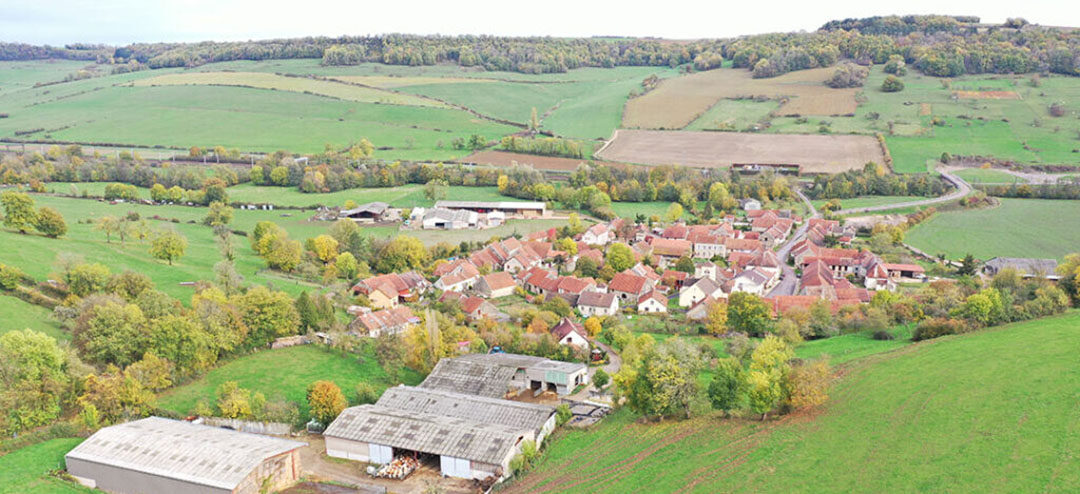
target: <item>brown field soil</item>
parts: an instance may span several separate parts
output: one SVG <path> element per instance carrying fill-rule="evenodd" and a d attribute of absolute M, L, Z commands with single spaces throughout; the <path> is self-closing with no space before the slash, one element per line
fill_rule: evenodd
<path fill-rule="evenodd" d="M 843 135 L 758 134 L 726 132 L 627 130 L 616 130 L 614 139 L 597 154 L 606 160 L 654 165 L 679 165 L 704 168 L 728 167 L 735 163 L 800 164 L 802 173 L 835 173 L 862 168 L 869 160 L 884 164 L 884 157 L 878 141 L 872 136 Z"/>
<path fill-rule="evenodd" d="M 958 90 L 953 92 L 953 94 L 956 98 L 963 99 L 1008 99 L 1013 100 L 1020 99 L 1019 94 L 1014 91 L 976 91 Z"/>
<path fill-rule="evenodd" d="M 927 116 L 932 114 L 932 105 L 929 103 L 920 103 L 919 112 L 919 116 Z"/>
<path fill-rule="evenodd" d="M 588 159 L 576 159 L 533 155 L 529 154 L 490 150 L 473 153 L 461 161 L 497 166 L 530 165 L 539 170 L 563 171 L 574 172 L 580 164 L 588 162 Z"/>
<path fill-rule="evenodd" d="M 669 129 L 680 129 L 687 126 L 721 99 L 742 99 L 760 97 L 772 99 L 788 98 L 775 113 L 780 116 L 801 115 L 847 115 L 855 112 L 857 105 L 855 98 L 858 88 L 832 89 L 822 83 L 833 73 L 829 67 L 792 72 L 774 78 L 754 79 L 750 71 L 741 69 L 716 69 L 662 81 L 657 88 L 641 96 L 629 100 L 624 111 L 623 126 L 630 128 Z"/>

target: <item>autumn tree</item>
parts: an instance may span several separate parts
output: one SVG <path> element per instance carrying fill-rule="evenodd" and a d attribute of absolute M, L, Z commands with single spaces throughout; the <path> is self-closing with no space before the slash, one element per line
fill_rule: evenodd
<path fill-rule="evenodd" d="M 442 179 L 434 179 L 427 182 L 424 187 L 424 195 L 428 200 L 437 201 L 445 199 L 449 189 L 449 185 L 447 181 Z"/>
<path fill-rule="evenodd" d="M 634 266 L 635 262 L 635 257 L 633 252 L 630 247 L 622 243 L 615 243 L 610 246 L 605 254 L 605 265 L 609 266 L 616 272 L 621 272 Z"/>
<path fill-rule="evenodd" d="M 307 247 L 317 258 L 325 264 L 336 259 L 338 252 L 338 242 L 331 235 L 323 234 L 316 237 L 309 239 Z"/>
<path fill-rule="evenodd" d="M 42 207 L 37 211 L 34 223 L 34 228 L 46 236 L 52 238 L 57 238 L 63 236 L 68 230 L 65 220 L 61 214 L 56 210 L 50 207 Z"/>
<path fill-rule="evenodd" d="M 228 224 L 232 221 L 233 215 L 233 208 L 223 202 L 215 201 L 210 204 L 209 210 L 206 216 L 203 220 L 203 225 L 214 226 L 223 226 Z"/>
<path fill-rule="evenodd" d="M 307 394 L 307 399 L 309 404 L 311 417 L 315 420 L 324 425 L 329 425 L 341 412 L 347 406 L 347 401 L 340 388 L 333 381 L 321 380 L 313 383 L 308 387 Z"/>
<path fill-rule="evenodd" d="M 0 430 L 7 434 L 14 434 L 23 430 L 47 424 L 60 417 L 63 397 L 67 390 L 69 379 L 65 371 L 66 360 L 64 352 L 53 338 L 39 332 L 27 329 L 10 331 L 0 336 L 0 406 L 4 407 L 0 415 Z"/>
<path fill-rule="evenodd" d="M 252 349 L 269 345 L 275 338 L 297 334 L 300 324 L 299 315 L 291 298 L 284 292 L 274 291 L 262 286 L 255 286 L 245 293 L 235 297 L 235 303 L 243 323 L 248 330 L 246 345 Z"/>
<path fill-rule="evenodd" d="M 747 394 L 752 412 L 762 414 L 762 421 L 766 418 L 769 411 L 776 407 L 784 396 L 784 384 L 790 369 L 788 362 L 794 354 L 790 347 L 781 339 L 773 335 L 767 335 L 763 341 L 755 348 L 751 355 L 751 362 L 746 376 L 747 388 Z"/>
<path fill-rule="evenodd" d="M 421 268 L 428 262 L 428 251 L 420 240 L 414 237 L 406 235 L 398 235 L 384 246 L 381 250 L 375 266 L 378 271 L 384 273 L 399 272 Z"/>
<path fill-rule="evenodd" d="M 823 404 L 828 398 L 827 392 L 831 377 L 830 366 L 826 360 L 818 360 L 794 366 L 788 374 L 785 385 L 787 398 L 786 402 L 794 409 L 813 407 Z"/>
<path fill-rule="evenodd" d="M 4 209 L 4 214 L 3 223 L 6 227 L 14 229 L 23 234 L 27 233 L 35 224 L 37 215 L 34 208 L 34 200 L 26 193 L 8 190 L 0 194 L 0 202 Z"/>
<path fill-rule="evenodd" d="M 674 222 L 682 218 L 684 213 L 684 209 L 682 205 L 676 202 L 674 202 L 669 205 L 664 217 L 665 221 L 669 222 Z"/>
<path fill-rule="evenodd" d="M 64 281 L 68 284 L 68 289 L 72 294 L 83 297 L 91 293 L 102 291 L 106 286 L 110 278 L 110 271 L 106 266 L 96 263 L 79 263 L 70 268 L 64 275 Z"/>
<path fill-rule="evenodd" d="M 715 301 L 707 306 L 707 310 L 705 327 L 708 332 L 713 335 L 718 336 L 727 332 L 728 328 L 728 309 L 727 304 L 719 301 Z"/>
<path fill-rule="evenodd" d="M 149 252 L 154 258 L 167 261 L 170 266 L 177 260 L 183 256 L 186 250 L 188 243 L 186 237 L 174 230 L 170 229 L 166 229 L 158 233 L 153 240 Z"/>
<path fill-rule="evenodd" d="M 346 252 L 339 253 L 336 257 L 334 263 L 337 267 L 339 273 L 343 279 L 350 281 L 357 277 L 359 270 L 358 262 L 351 252 Z"/>

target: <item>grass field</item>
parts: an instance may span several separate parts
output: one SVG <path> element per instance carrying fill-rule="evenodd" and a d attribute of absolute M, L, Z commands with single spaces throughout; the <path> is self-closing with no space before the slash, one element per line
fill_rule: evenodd
<path fill-rule="evenodd" d="M 368 382 L 380 393 L 388 386 L 392 385 L 383 369 L 378 364 L 372 351 L 360 358 L 356 355 L 344 356 L 336 352 L 312 345 L 304 345 L 275 350 L 265 350 L 239 357 L 216 368 L 193 382 L 168 390 L 159 397 L 159 406 L 182 414 L 190 413 L 201 398 L 213 405 L 217 388 L 226 381 L 236 381 L 240 387 L 261 392 L 268 398 L 278 394 L 299 404 L 305 419 L 307 414 L 306 389 L 312 382 L 319 380 L 331 380 L 339 386 L 351 403 L 355 403 L 355 388 L 358 382 Z M 401 376 L 405 384 L 416 385 L 423 377 L 408 369 L 403 369 Z"/>
<path fill-rule="evenodd" d="M 730 130 L 741 131 L 750 130 L 760 122 L 769 118 L 769 114 L 777 109 L 779 104 L 772 100 L 759 102 L 751 99 L 721 99 L 688 125 L 684 130 Z"/>
<path fill-rule="evenodd" d="M 954 260 L 970 253 L 977 258 L 985 260 L 997 256 L 1015 257 L 1060 258 L 1069 253 L 1080 251 L 1080 229 L 1076 220 L 1080 217 L 1080 201 L 1066 201 L 1002 198 L 1000 206 L 987 209 L 952 211 L 938 214 L 910 230 L 906 236 L 906 242 L 931 254 L 944 253 Z"/>
<path fill-rule="evenodd" d="M 34 194 L 38 206 L 49 206 L 58 210 L 66 219 L 69 230 L 66 236 L 59 239 L 51 239 L 36 235 L 23 235 L 7 230 L 0 230 L 0 262 L 16 266 L 38 280 L 44 280 L 55 271 L 54 263 L 60 253 L 77 253 L 87 261 L 105 264 L 114 273 L 130 270 L 146 274 L 153 279 L 158 289 L 185 302 L 190 299 L 192 288 L 178 283 L 213 278 L 212 266 L 221 260 L 211 228 L 202 225 L 185 223 L 190 220 L 199 221 L 206 213 L 206 208 L 175 206 L 151 206 L 128 204 L 113 205 L 99 201 Z M 116 237 L 108 244 L 104 235 L 87 222 L 106 215 L 123 216 L 130 211 L 138 212 L 145 219 L 157 214 L 167 218 L 179 218 L 180 224 L 150 220 L 151 228 L 173 227 L 188 239 L 188 247 L 184 256 L 172 266 L 151 258 L 148 252 L 149 242 L 128 241 L 122 245 Z M 237 254 L 236 267 L 249 283 L 263 284 L 269 283 L 296 296 L 302 290 L 311 290 L 317 287 L 262 271 L 265 263 L 254 255 L 245 238 L 233 236 Z M 305 218 L 282 218 L 274 211 L 236 211 L 233 227 L 250 230 L 259 219 L 272 219 L 288 230 L 296 238 L 302 239 L 326 230 L 326 223 L 307 223 Z"/>
<path fill-rule="evenodd" d="M 102 492 L 83 487 L 73 482 L 68 482 L 50 475 L 51 471 L 65 468 L 64 455 L 84 440 L 80 438 L 59 438 L 28 446 L 0 457 L 0 494 L 57 494 Z"/>
<path fill-rule="evenodd" d="M 1080 377 L 1074 358 L 1080 346 L 1075 334 L 1080 312 L 1074 311 L 1066 315 L 960 336 L 942 338 L 851 362 L 831 392 L 830 402 L 814 413 L 789 416 L 763 424 L 755 420 L 722 420 L 717 413 L 685 421 L 673 420 L 641 425 L 633 414 L 622 410 L 591 429 L 562 432 L 554 437 L 535 472 L 509 486 L 507 492 L 631 492 L 646 486 L 654 492 L 893 492 L 1070 492 L 1080 481 L 1080 436 L 1075 432 L 1080 413 L 1076 406 L 1075 383 Z M 1008 355 L 1001 358 L 975 358 L 971 355 Z"/>
<path fill-rule="evenodd" d="M 71 335 L 60 326 L 52 317 L 51 311 L 43 307 L 29 303 L 12 296 L 0 296 L 0 314 L 4 315 L 0 321 L 0 335 L 15 330 L 32 329 L 46 334 L 60 341 L 66 341 L 70 340 Z"/>
<path fill-rule="evenodd" d="M 907 326 L 899 326 L 888 330 L 894 336 L 894 340 L 876 340 L 872 338 L 873 331 L 866 331 L 836 336 L 828 338 L 808 341 L 797 346 L 795 350 L 796 356 L 803 359 L 815 359 L 827 357 L 832 365 L 842 364 L 871 355 L 893 350 L 911 344 L 911 334 L 912 328 Z"/>
<path fill-rule="evenodd" d="M 357 102 L 446 108 L 447 105 L 436 100 L 340 82 L 300 77 L 290 77 L 274 74 L 255 72 L 183 72 L 152 77 L 138 80 L 131 84 L 136 87 L 189 85 L 198 86 L 232 86 L 315 94 L 342 100 Z"/>
<path fill-rule="evenodd" d="M 1024 179 L 1000 170 L 973 168 L 958 170 L 953 173 L 970 183 L 994 183 L 998 184 L 1027 183 Z"/>
<path fill-rule="evenodd" d="M 310 194 L 301 192 L 293 186 L 289 188 L 240 184 L 227 189 L 231 201 L 258 203 L 270 203 L 282 206 L 304 207 L 313 205 L 340 206 L 350 199 L 360 204 L 377 201 L 385 202 L 395 207 L 409 208 L 433 206 L 435 202 L 424 197 L 424 185 L 411 184 L 395 187 L 350 189 L 329 193 Z M 446 200 L 453 200 L 514 202 L 521 200 L 499 194 L 497 187 L 455 187 L 448 187 Z"/>

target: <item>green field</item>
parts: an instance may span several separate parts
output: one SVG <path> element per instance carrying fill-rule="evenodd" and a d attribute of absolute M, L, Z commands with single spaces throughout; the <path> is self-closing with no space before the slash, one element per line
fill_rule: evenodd
<path fill-rule="evenodd" d="M 72 336 L 60 326 L 52 317 L 51 311 L 43 307 L 26 302 L 13 296 L 0 296 L 0 314 L 4 315 L 0 323 L 0 335 L 16 330 L 30 329 L 44 333 L 60 341 L 67 341 Z"/>
<path fill-rule="evenodd" d="M 1000 206 L 986 209 L 951 211 L 938 214 L 908 231 L 906 237 L 907 243 L 933 255 L 944 253 L 954 260 L 970 253 L 977 258 L 985 260 L 996 256 L 1048 258 L 1062 258 L 1065 254 L 1080 251 L 1080 228 L 1077 223 L 1080 216 L 1080 201 L 1021 199 L 1002 198 Z"/>
<path fill-rule="evenodd" d="M 509 492 L 632 492 L 647 486 L 649 491 L 672 492 L 1071 492 L 1080 482 L 1080 438 L 1075 425 L 1080 422 L 1075 385 L 1080 376 L 1075 357 L 1080 348 L 1074 329 L 1080 324 L 1080 310 L 1065 315 L 911 345 L 906 348 L 851 362 L 832 390 L 830 401 L 818 412 L 785 417 L 762 424 L 756 420 L 723 420 L 716 414 L 691 419 L 641 425 L 628 410 L 618 412 L 591 429 L 557 433 L 536 471 L 509 486 Z M 972 355 L 1000 356 L 996 358 L 976 358 Z"/>
<path fill-rule="evenodd" d="M 0 494 L 56 494 L 100 492 L 51 476 L 49 472 L 65 468 L 64 455 L 84 440 L 81 438 L 61 438 L 47 441 L 29 446 L 0 457 Z"/>
<path fill-rule="evenodd" d="M 891 340 L 876 340 L 872 338 L 873 331 L 865 331 L 804 342 L 795 348 L 796 357 L 804 359 L 815 359 L 827 357 L 834 366 L 871 355 L 893 350 L 911 344 L 911 327 L 900 326 L 889 330 L 895 339 Z"/>
<path fill-rule="evenodd" d="M 777 109 L 779 105 L 774 101 L 759 102 L 749 99 L 732 100 L 728 99 L 721 99 L 687 126 L 684 130 L 725 130 L 744 131 L 762 120 L 767 118 L 771 112 Z"/>
<path fill-rule="evenodd" d="M 1000 170 L 988 169 L 972 168 L 955 171 L 954 174 L 970 183 L 990 183 L 1001 184 L 1026 183 L 1024 179 Z"/>
<path fill-rule="evenodd" d="M 328 193 L 304 193 L 293 187 L 280 187 L 239 184 L 228 189 L 230 201 L 254 203 L 270 203 L 281 206 L 302 207 L 315 205 L 340 206 L 350 199 L 360 204 L 377 201 L 386 202 L 392 206 L 405 208 L 430 207 L 435 203 L 424 196 L 424 185 L 410 184 L 394 187 L 349 189 Z M 447 200 L 514 202 L 522 200 L 499 194 L 497 187 L 476 187 L 454 186 L 447 189 Z"/>
<path fill-rule="evenodd" d="M 51 239 L 36 235 L 23 235 L 7 230 L 0 230 L 0 262 L 18 267 L 37 280 L 45 280 L 55 272 L 54 264 L 59 253 L 77 253 L 87 261 L 105 264 L 115 273 L 128 270 L 144 273 L 152 278 L 158 289 L 185 302 L 191 298 L 192 288 L 179 283 L 213 278 L 212 266 L 221 260 L 211 228 L 186 221 L 198 221 L 205 216 L 207 209 L 182 206 L 152 206 L 128 204 L 111 205 L 105 202 L 34 194 L 38 206 L 49 206 L 58 210 L 66 219 L 69 230 L 66 236 L 59 239 Z M 149 243 L 129 240 L 123 246 L 116 237 L 108 244 L 103 233 L 95 230 L 93 224 L 86 222 L 106 215 L 123 216 L 133 210 L 148 219 L 154 215 L 180 219 L 180 224 L 150 220 L 151 228 L 172 227 L 188 238 L 188 247 L 185 256 L 171 266 L 152 258 L 148 253 Z M 296 295 L 305 290 L 318 288 L 263 270 L 265 263 L 253 253 L 245 237 L 233 236 L 237 254 L 236 267 L 249 283 L 262 284 L 271 283 L 274 287 Z M 277 211 L 236 211 L 233 228 L 251 229 L 259 219 L 273 219 L 300 240 L 326 230 L 326 223 L 310 223 L 298 217 L 281 218 Z"/>
<path fill-rule="evenodd" d="M 306 388 L 313 382 L 319 380 L 331 380 L 339 386 L 351 402 L 355 403 L 355 386 L 360 382 L 370 383 L 380 394 L 387 386 L 394 385 L 388 379 L 384 370 L 378 365 L 373 352 L 367 352 L 360 359 L 356 354 L 347 356 L 313 345 L 304 345 L 275 350 L 265 350 L 239 357 L 216 368 L 193 382 L 168 390 L 159 397 L 159 407 L 183 414 L 190 413 L 201 398 L 213 405 L 217 388 L 226 381 L 236 381 L 240 387 L 261 392 L 269 398 L 279 393 L 289 400 L 298 403 L 305 418 L 307 413 Z M 400 377 L 407 384 L 416 385 L 423 377 L 405 367 Z"/>

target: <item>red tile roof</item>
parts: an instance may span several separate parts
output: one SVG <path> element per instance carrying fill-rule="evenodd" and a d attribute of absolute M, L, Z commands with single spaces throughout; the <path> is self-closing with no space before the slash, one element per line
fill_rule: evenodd
<path fill-rule="evenodd" d="M 516 284 L 510 274 L 504 271 L 497 271 L 489 274 L 483 277 L 484 281 L 491 290 L 498 290 L 515 286 Z"/>
<path fill-rule="evenodd" d="M 609 290 L 614 291 L 635 294 L 641 294 L 646 286 L 647 278 L 624 272 L 615 275 L 609 284 Z"/>

